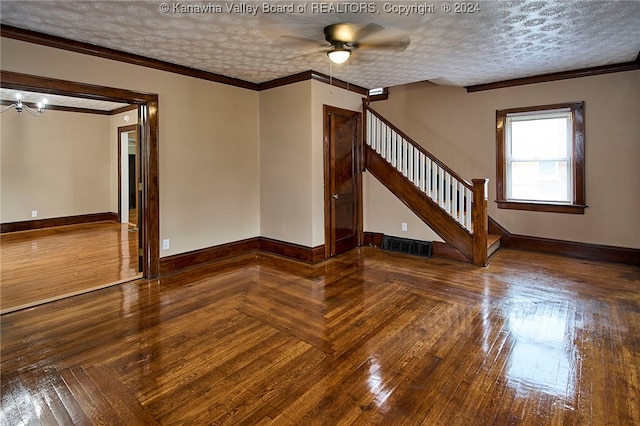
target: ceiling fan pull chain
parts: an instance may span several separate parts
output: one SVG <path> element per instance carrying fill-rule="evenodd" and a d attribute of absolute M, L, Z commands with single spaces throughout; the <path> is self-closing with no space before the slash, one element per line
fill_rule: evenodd
<path fill-rule="evenodd" d="M 330 59 L 329 63 L 330 61 L 330 86 L 333 86 L 332 81 L 333 77 L 332 76 L 333 72 L 332 74 L 332 67 L 333 69 L 332 65 L 333 63 Z"/>
<path fill-rule="evenodd" d="M 346 89 L 348 92 L 349 88 L 350 72 L 350 60 L 348 60 L 347 63 L 347 85 Z"/>

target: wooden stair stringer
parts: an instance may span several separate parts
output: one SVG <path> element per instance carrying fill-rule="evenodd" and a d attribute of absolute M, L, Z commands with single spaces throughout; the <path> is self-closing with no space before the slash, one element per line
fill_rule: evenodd
<path fill-rule="evenodd" d="M 370 146 L 364 145 L 364 158 L 365 168 L 426 224 L 438 234 L 444 241 L 457 249 L 468 261 L 473 262 L 473 237 L 467 230 L 450 216 L 403 175 L 382 158 Z"/>

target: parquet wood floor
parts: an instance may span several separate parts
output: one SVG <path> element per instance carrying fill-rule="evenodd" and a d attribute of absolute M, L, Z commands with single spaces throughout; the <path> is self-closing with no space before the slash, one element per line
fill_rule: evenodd
<path fill-rule="evenodd" d="M 73 225 L 2 234 L 0 238 L 0 312 L 9 312 L 13 310 L 115 284 L 142 276 L 138 272 L 137 245 L 138 232 L 129 232 L 129 225 L 112 222 L 95 222 L 85 224 Z"/>
<path fill-rule="evenodd" d="M 373 248 L 361 248 L 314 267 L 260 254 L 199 267 L 154 281 L 139 280 L 1 316 L 2 424 L 141 424 L 414 425 L 471 425 L 640 424 L 640 273 L 637 268 L 501 249 L 486 268 L 439 259 L 422 259 L 389 254 Z"/>

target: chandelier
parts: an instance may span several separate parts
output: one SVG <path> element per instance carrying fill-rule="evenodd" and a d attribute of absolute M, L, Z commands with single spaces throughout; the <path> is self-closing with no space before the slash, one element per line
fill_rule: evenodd
<path fill-rule="evenodd" d="M 20 117 L 24 109 L 30 114 L 36 117 L 42 115 L 45 111 L 45 107 L 48 102 L 46 98 L 42 98 L 42 100 L 35 105 L 35 108 L 31 107 L 25 103 L 22 102 L 22 94 L 18 93 L 15 96 L 17 101 L 7 106 L 5 106 L 0 109 L 0 113 L 3 113 L 11 109 L 15 109 Z"/>

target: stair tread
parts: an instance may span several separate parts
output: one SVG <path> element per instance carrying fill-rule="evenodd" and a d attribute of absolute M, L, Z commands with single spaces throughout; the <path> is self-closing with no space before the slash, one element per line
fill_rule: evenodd
<path fill-rule="evenodd" d="M 501 240 L 501 235 L 495 234 L 488 234 L 487 239 L 487 247 L 490 247 Z"/>

